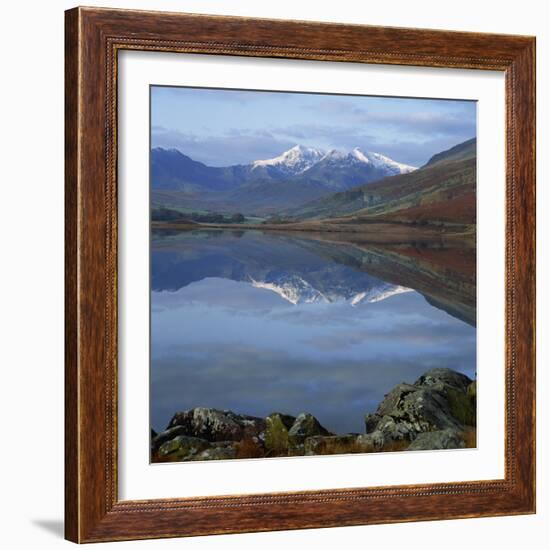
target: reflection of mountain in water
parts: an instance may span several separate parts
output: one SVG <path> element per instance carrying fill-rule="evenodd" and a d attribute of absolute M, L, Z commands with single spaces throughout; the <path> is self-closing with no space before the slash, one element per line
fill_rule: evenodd
<path fill-rule="evenodd" d="M 287 301 L 293 304 L 322 302 L 329 303 L 344 299 L 354 306 L 364 302 L 377 302 L 396 294 L 411 291 L 411 289 L 382 282 L 374 286 L 370 286 L 363 291 L 357 293 L 350 291 L 344 293 L 340 287 L 336 292 L 328 289 L 323 292 L 315 288 L 300 276 L 293 274 L 270 274 L 265 281 L 257 281 L 250 277 L 250 281 L 254 287 L 273 291 Z M 365 281 L 366 286 L 374 281 Z"/>
<path fill-rule="evenodd" d="M 472 325 L 475 324 L 475 256 L 474 250 L 420 248 L 410 247 L 390 248 L 363 246 L 356 235 L 311 235 L 301 234 L 198 230 L 173 234 L 154 231 L 152 245 L 152 289 L 173 291 L 206 278 L 216 277 L 249 283 L 255 287 L 276 293 L 291 304 L 346 301 L 352 305 L 379 301 L 393 295 L 414 289 L 423 294 L 429 303 Z"/>

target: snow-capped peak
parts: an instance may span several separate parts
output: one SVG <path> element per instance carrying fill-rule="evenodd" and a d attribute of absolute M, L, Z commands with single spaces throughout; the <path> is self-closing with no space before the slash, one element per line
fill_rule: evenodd
<path fill-rule="evenodd" d="M 324 152 L 319 149 L 297 145 L 278 156 L 270 159 L 260 160 L 252 162 L 252 169 L 269 166 L 276 167 L 290 173 L 297 174 L 306 170 L 318 162 L 324 156 Z"/>
<path fill-rule="evenodd" d="M 379 153 L 369 151 L 364 153 L 360 148 L 355 147 L 349 155 L 356 160 L 363 163 L 370 164 L 375 168 L 384 169 L 393 174 L 402 174 L 411 172 L 417 169 L 415 167 L 397 162 L 390 158 Z"/>
<path fill-rule="evenodd" d="M 355 148 L 354 148 L 350 154 L 352 157 L 361 162 L 368 163 L 366 164 L 370 163 L 370 161 L 368 157 L 357 147 Z"/>
<path fill-rule="evenodd" d="M 336 149 L 326 151 L 316 148 L 297 145 L 278 156 L 271 159 L 257 160 L 252 163 L 252 170 L 261 167 L 269 167 L 274 168 L 284 175 L 296 175 L 306 171 L 321 161 L 326 164 L 332 166 L 363 164 L 369 165 L 387 176 L 411 172 L 417 168 L 396 161 L 379 153 L 362 151 L 358 146 L 348 152 Z"/>
<path fill-rule="evenodd" d="M 323 156 L 321 160 L 338 161 L 344 160 L 347 156 L 348 155 L 344 152 L 336 149 L 331 149 L 333 150 L 330 150 Z"/>

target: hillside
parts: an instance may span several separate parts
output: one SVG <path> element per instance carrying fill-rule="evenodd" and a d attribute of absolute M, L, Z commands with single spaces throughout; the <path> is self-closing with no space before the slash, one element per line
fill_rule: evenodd
<path fill-rule="evenodd" d="M 286 212 L 286 217 L 297 220 L 351 217 L 367 221 L 417 223 L 437 222 L 452 224 L 476 224 L 476 140 L 473 139 L 433 156 L 427 164 L 415 171 L 386 178 L 376 182 L 365 184 L 343 192 L 335 193 Z"/>
<path fill-rule="evenodd" d="M 476 157 L 476 146 L 477 148 L 476 138 L 472 138 L 449 149 L 440 153 L 433 155 L 424 167 L 467 159 Z"/>

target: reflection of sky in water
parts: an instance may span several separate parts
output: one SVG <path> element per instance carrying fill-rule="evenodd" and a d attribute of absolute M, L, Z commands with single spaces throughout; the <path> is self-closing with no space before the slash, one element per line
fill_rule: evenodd
<path fill-rule="evenodd" d="M 270 290 L 254 288 L 250 283 L 211 277 L 190 284 L 174 292 L 152 292 L 152 359 L 151 380 L 152 426 L 158 430 L 163 429 L 175 411 L 200 406 L 211 407 L 260 416 L 279 411 L 295 415 L 301 412 L 312 412 L 327 428 L 337 432 L 364 432 L 364 414 L 373 410 L 386 392 L 399 382 L 412 382 L 425 371 L 434 367 L 449 367 L 473 376 L 475 369 L 475 329 L 428 304 L 420 294 L 413 292 L 397 295 L 375 303 L 362 303 L 354 307 L 344 300 L 335 303 L 291 304 Z"/>

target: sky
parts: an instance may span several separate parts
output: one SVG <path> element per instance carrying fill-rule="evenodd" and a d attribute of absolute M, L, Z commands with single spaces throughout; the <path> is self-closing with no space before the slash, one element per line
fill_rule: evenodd
<path fill-rule="evenodd" d="M 472 101 L 341 95 L 151 86 L 151 146 L 177 149 L 194 159 L 211 166 L 226 166 L 236 164 L 247 164 L 255 160 L 275 157 L 297 144 L 325 149 L 351 150 L 355 147 L 384 154 L 397 161 L 419 167 L 426 163 L 432 155 L 476 136 L 476 102 Z"/>

